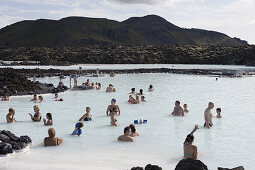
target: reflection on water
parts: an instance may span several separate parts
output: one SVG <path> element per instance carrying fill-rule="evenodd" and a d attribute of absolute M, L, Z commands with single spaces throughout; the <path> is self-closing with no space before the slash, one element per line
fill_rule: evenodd
<path fill-rule="evenodd" d="M 195 133 L 195 143 L 200 153 L 200 158 L 210 169 L 214 169 L 218 166 L 231 167 L 242 165 L 248 170 L 255 166 L 254 160 L 254 152 L 249 144 L 255 140 L 254 132 L 255 126 L 254 122 L 255 116 L 254 111 L 255 81 L 253 77 L 240 79 L 222 78 L 217 81 L 213 78 L 204 76 L 166 74 L 124 74 L 111 78 L 107 76 L 89 79 L 93 82 L 101 82 L 104 90 L 109 83 L 115 84 L 117 93 L 107 93 L 103 90 L 99 91 L 94 90 L 88 91 L 69 91 L 59 95 L 64 101 L 55 103 L 53 94 L 43 95 L 46 102 L 38 104 L 44 117 L 50 111 L 53 115 L 53 122 L 58 136 L 64 138 L 64 143 L 57 147 L 43 147 L 42 142 L 47 133 L 48 127 L 43 126 L 43 122 L 37 123 L 31 123 L 28 114 L 32 112 L 34 103 L 30 102 L 31 96 L 15 97 L 11 98 L 11 102 L 0 102 L 0 129 L 7 129 L 18 135 L 28 134 L 32 139 L 34 144 L 28 153 L 18 153 L 13 158 L 0 158 L 0 169 L 44 169 L 48 168 L 59 169 L 107 169 L 129 169 L 134 166 L 144 166 L 149 163 L 161 165 L 164 169 L 173 169 L 181 158 L 183 154 L 182 145 L 187 134 L 190 133 L 196 123 L 202 126 L 204 122 L 203 117 L 203 112 L 209 101 L 213 101 L 215 105 L 214 114 L 217 107 L 221 107 L 223 119 L 212 119 L 215 126 L 209 130 L 202 127 Z M 116 141 L 118 136 L 122 134 L 124 127 L 130 124 L 137 119 L 148 119 L 148 124 L 137 125 L 137 129 L 141 136 L 135 138 L 135 143 L 121 143 Z M 117 116 L 119 127 L 109 126 L 110 120 L 106 115 L 106 109 L 112 97 L 116 98 L 121 110 L 121 116 Z M 90 105 L 93 121 L 84 123 L 83 134 L 79 137 L 70 135 L 77 121 L 85 112 L 85 107 Z M 131 105 L 127 103 L 129 90 L 133 87 L 144 90 L 147 103 L 142 103 L 138 105 Z M 190 112 L 182 118 L 170 116 L 175 100 L 180 100 L 182 104 L 187 103 Z M 17 120 L 22 122 L 11 124 L 4 123 L 9 106 L 15 108 Z M 38 80 L 54 84 L 58 83 L 59 78 L 47 78 Z M 154 85 L 155 91 L 151 93 L 146 91 L 150 83 Z M 85 82 L 86 77 L 79 77 L 79 83 Z M 64 83 L 69 85 L 69 80 L 65 78 Z"/>

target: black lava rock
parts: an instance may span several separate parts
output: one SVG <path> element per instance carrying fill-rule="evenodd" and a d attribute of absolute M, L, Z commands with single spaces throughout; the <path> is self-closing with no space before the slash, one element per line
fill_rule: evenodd
<path fill-rule="evenodd" d="M 200 160 L 196 160 L 188 158 L 189 159 L 184 159 L 179 162 L 176 167 L 175 170 L 208 170 L 207 166 L 202 162 Z"/>

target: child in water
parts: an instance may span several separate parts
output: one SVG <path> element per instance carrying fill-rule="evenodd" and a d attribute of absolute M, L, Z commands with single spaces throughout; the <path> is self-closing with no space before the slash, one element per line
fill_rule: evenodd
<path fill-rule="evenodd" d="M 190 111 L 186 108 L 188 107 L 187 104 L 184 104 L 183 106 L 185 114 L 186 113 L 188 113 Z"/>
<path fill-rule="evenodd" d="M 142 102 L 146 102 L 145 97 L 146 96 L 141 96 L 141 100 Z"/>
<path fill-rule="evenodd" d="M 48 126 L 53 125 L 52 114 L 51 113 L 47 113 L 46 115 L 47 121 L 45 118 L 43 119 L 45 127 L 46 126 Z"/>
<path fill-rule="evenodd" d="M 80 129 L 84 126 L 82 122 L 78 122 L 75 126 L 75 129 L 72 133 L 72 135 L 75 135 L 80 136 L 82 133 L 82 129 Z"/>
<path fill-rule="evenodd" d="M 218 108 L 216 109 L 217 115 L 216 117 L 218 118 L 222 118 L 221 113 L 221 108 Z"/>

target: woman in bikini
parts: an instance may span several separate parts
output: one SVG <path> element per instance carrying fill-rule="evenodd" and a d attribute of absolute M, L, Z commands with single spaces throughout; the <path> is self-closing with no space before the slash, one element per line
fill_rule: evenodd
<path fill-rule="evenodd" d="M 112 99 L 111 101 L 111 105 L 109 105 L 106 111 L 106 115 L 108 116 L 113 112 L 113 108 L 116 107 L 117 107 L 117 112 L 119 116 L 120 114 L 120 109 L 118 105 L 116 105 L 116 99 Z"/>
<path fill-rule="evenodd" d="M 30 112 L 29 114 L 31 118 L 31 120 L 37 122 L 41 121 L 42 114 L 41 114 L 39 106 L 35 105 L 34 107 L 34 111 L 35 113 L 33 116 Z"/>
<path fill-rule="evenodd" d="M 184 152 L 184 157 L 187 158 L 197 159 L 198 155 L 197 148 L 197 146 L 193 145 L 194 137 L 193 135 L 196 130 L 199 129 L 198 125 L 195 125 L 195 127 L 191 133 L 187 136 L 184 142 L 184 148 L 183 146 Z"/>

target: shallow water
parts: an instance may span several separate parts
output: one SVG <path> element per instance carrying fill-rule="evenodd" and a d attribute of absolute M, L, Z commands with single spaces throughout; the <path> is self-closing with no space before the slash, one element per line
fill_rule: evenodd
<path fill-rule="evenodd" d="M 44 117 L 47 112 L 53 113 L 54 126 L 58 137 L 64 137 L 64 142 L 61 146 L 45 148 L 42 144 L 44 138 L 47 134 L 48 127 L 43 126 L 43 122 L 37 123 L 31 122 L 27 113 L 32 113 L 34 103 L 30 102 L 31 96 L 13 97 L 10 102 L 0 102 L 0 129 L 7 129 L 18 135 L 28 135 L 34 140 L 29 152 L 16 154 L 8 158 L 0 158 L 0 169 L 78 169 L 119 170 L 130 169 L 134 166 L 144 166 L 149 163 L 161 165 L 163 169 L 173 169 L 183 155 L 183 142 L 187 134 L 191 132 L 196 123 L 202 126 L 204 122 L 203 112 L 210 100 L 215 103 L 214 115 L 217 107 L 222 107 L 222 119 L 213 119 L 214 127 L 209 130 L 202 127 L 195 133 L 195 144 L 198 148 L 200 155 L 199 159 L 205 163 L 211 169 L 215 169 L 219 166 L 231 168 L 242 165 L 248 170 L 252 170 L 255 165 L 254 147 L 250 144 L 254 143 L 255 138 L 254 133 L 255 126 L 254 122 L 255 116 L 254 111 L 255 77 L 243 78 L 221 78 L 217 81 L 212 77 L 192 75 L 160 74 L 122 74 L 112 78 L 108 76 L 89 79 L 93 82 L 101 82 L 104 88 L 100 91 L 93 90 L 85 91 L 69 91 L 59 95 L 64 98 L 64 102 L 55 102 L 52 94 L 44 95 L 45 102 L 39 104 Z M 135 138 L 135 143 L 127 143 L 117 142 L 117 137 L 123 133 L 124 127 L 130 124 L 136 119 L 148 119 L 148 124 L 138 125 L 137 129 L 141 136 Z M 111 119 L 104 114 L 112 97 L 116 98 L 121 110 L 121 116 L 117 118 L 119 123 L 119 127 L 113 127 L 109 125 Z M 93 122 L 85 122 L 83 133 L 80 137 L 70 135 L 77 121 L 85 112 L 86 105 L 92 107 Z M 147 102 L 136 105 L 127 104 L 128 94 L 132 87 L 144 89 Z M 170 116 L 175 100 L 180 100 L 182 104 L 187 103 L 190 112 L 182 118 Z M 10 106 L 16 109 L 16 120 L 21 121 L 14 124 L 5 124 L 5 116 Z M 106 93 L 104 90 L 109 83 L 114 84 L 117 89 L 117 93 Z M 59 78 L 47 78 L 38 80 L 54 84 L 58 83 Z M 155 91 L 150 93 L 146 91 L 150 83 L 154 85 Z M 79 83 L 84 82 L 88 77 L 79 77 Z M 69 79 L 65 79 L 64 83 L 69 85 Z"/>

